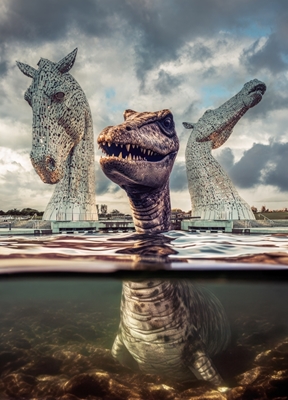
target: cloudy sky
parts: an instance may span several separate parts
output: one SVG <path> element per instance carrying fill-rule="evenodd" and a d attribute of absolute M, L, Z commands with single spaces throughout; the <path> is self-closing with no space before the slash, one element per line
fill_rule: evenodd
<path fill-rule="evenodd" d="M 63 0 L 0 0 L 0 209 L 32 207 L 43 211 L 55 187 L 43 183 L 30 163 L 32 112 L 22 96 L 32 80 L 22 74 L 16 66 L 16 60 L 26 63 L 36 68 L 41 56 L 56 62 L 78 46 L 78 54 L 71 72 L 85 92 L 92 110 L 95 140 L 102 128 L 123 122 L 123 112 L 127 107 L 139 111 L 154 111 L 170 107 L 174 117 L 181 146 L 170 181 L 172 206 L 188 211 L 191 207 L 184 162 L 184 154 L 189 132 L 182 127 L 182 121 L 196 122 L 207 109 L 216 108 L 239 91 L 245 82 L 256 78 L 266 83 L 267 90 L 262 102 L 252 109 L 238 122 L 230 138 L 214 155 L 230 175 L 240 194 L 249 204 L 257 207 L 280 208 L 288 206 L 288 2 L 281 0 Z M 97 203 L 128 212 L 130 207 L 125 193 L 103 175 L 98 166 L 100 153 L 96 150 L 97 178 L 96 189 Z"/>

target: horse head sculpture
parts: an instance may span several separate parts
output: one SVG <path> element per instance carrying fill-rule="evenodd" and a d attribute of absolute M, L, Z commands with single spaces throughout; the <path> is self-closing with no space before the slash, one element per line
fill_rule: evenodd
<path fill-rule="evenodd" d="M 254 220 L 255 218 L 250 206 L 241 198 L 233 183 L 224 170 L 212 155 L 212 150 L 218 148 L 223 145 L 230 136 L 234 127 L 237 123 L 249 109 L 255 106 L 261 101 L 266 89 L 266 85 L 255 78 L 254 80 L 247 82 L 239 92 L 215 110 L 207 110 L 196 124 L 184 122 L 183 124 L 186 129 L 192 129 L 186 148 L 186 169 L 193 216 L 206 220 L 217 220 L 221 219 L 238 220 Z"/>
<path fill-rule="evenodd" d="M 33 113 L 31 162 L 34 168 L 44 183 L 58 184 L 44 214 L 43 219 L 53 220 L 57 219 L 66 220 L 92 220 L 97 218 L 95 199 L 95 169 L 93 131 L 91 114 L 88 102 L 84 93 L 77 81 L 68 73 L 76 60 L 77 48 L 57 63 L 41 58 L 37 69 L 17 61 L 17 65 L 24 74 L 32 79 L 32 83 L 25 93 L 24 98 L 32 108 Z"/>

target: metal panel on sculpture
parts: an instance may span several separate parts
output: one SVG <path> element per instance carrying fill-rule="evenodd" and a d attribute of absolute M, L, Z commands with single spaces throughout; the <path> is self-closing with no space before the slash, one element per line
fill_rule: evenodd
<path fill-rule="evenodd" d="M 24 74 L 32 79 L 32 83 L 25 93 L 24 98 L 32 108 L 33 113 L 31 163 L 44 183 L 57 185 L 44 213 L 43 219 L 53 221 L 60 220 L 65 221 L 98 220 L 95 195 L 95 164 L 93 126 L 90 108 L 85 95 L 79 84 L 68 72 L 73 66 L 77 53 L 77 48 L 57 63 L 41 58 L 37 69 L 17 61 L 18 67 Z"/>
<path fill-rule="evenodd" d="M 260 102 L 266 89 L 265 84 L 255 79 L 244 85 L 242 90 L 218 108 L 214 110 L 207 110 L 197 123 L 183 123 L 184 127 L 188 129 L 192 129 L 186 148 L 186 167 L 188 182 L 188 186 L 191 199 L 192 209 L 192 216 L 198 216 L 205 220 L 254 220 L 255 218 L 250 206 L 241 198 L 233 183 L 224 170 L 212 155 L 210 151 L 223 145 L 230 136 L 235 125 L 246 112 Z"/>

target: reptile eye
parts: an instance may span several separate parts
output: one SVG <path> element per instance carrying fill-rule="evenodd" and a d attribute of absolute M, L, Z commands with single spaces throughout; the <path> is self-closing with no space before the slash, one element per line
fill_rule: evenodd
<path fill-rule="evenodd" d="M 159 125 L 163 133 L 170 137 L 174 135 L 175 134 L 173 116 L 170 114 L 159 121 Z"/>
<path fill-rule="evenodd" d="M 63 100 L 63 99 L 65 95 L 63 92 L 58 92 L 54 94 L 54 98 L 57 100 Z"/>
<path fill-rule="evenodd" d="M 172 118 L 170 117 L 166 117 L 168 118 L 165 118 L 163 122 L 163 126 L 168 129 L 172 126 Z"/>

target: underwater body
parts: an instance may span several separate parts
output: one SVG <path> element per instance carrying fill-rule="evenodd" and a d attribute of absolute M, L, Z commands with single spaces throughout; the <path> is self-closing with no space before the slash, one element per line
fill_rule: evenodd
<path fill-rule="evenodd" d="M 0 397 L 4 399 L 17 398 L 94 399 L 152 399 L 156 398 L 173 399 L 206 398 L 210 396 L 223 399 L 276 398 L 287 395 L 288 361 L 288 287 L 286 275 L 287 255 L 287 236 L 267 235 L 244 235 L 197 233 L 172 231 L 158 235 L 138 235 L 129 233 L 35 237 L 1 237 L 0 242 L 1 270 L 0 293 L 1 301 L 0 350 Z M 192 379 L 181 381 L 159 374 L 147 373 L 125 367 L 112 357 L 111 351 L 119 327 L 122 281 L 128 278 L 158 280 L 159 276 L 166 282 L 184 281 L 208 290 L 216 296 L 223 305 L 229 321 L 231 332 L 231 339 L 227 349 L 213 357 L 213 362 L 230 391 L 223 393 L 219 392 L 208 382 Z"/>

